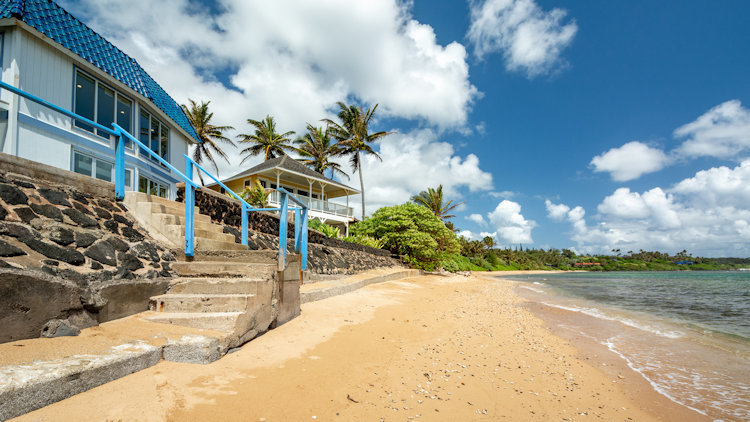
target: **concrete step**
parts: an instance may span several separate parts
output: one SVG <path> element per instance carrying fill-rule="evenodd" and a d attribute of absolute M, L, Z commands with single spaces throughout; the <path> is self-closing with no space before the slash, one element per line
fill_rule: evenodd
<path fill-rule="evenodd" d="M 184 225 L 185 221 L 184 213 L 181 213 L 176 215 L 172 214 L 157 213 L 152 215 L 152 221 L 159 226 L 174 225 Z M 213 227 L 217 226 L 223 228 L 223 226 L 212 223 L 210 217 L 202 214 L 195 214 L 194 224 L 196 229 L 199 228 L 209 230 Z"/>
<path fill-rule="evenodd" d="M 171 268 L 178 276 L 187 277 L 204 277 L 208 276 L 227 277 L 246 277 L 264 279 L 271 277 L 277 271 L 277 264 L 270 264 L 248 263 L 228 261 L 205 261 L 183 262 L 178 262 L 171 263 Z"/>
<path fill-rule="evenodd" d="M 137 209 L 139 213 L 148 214 L 167 214 L 184 216 L 185 212 L 184 204 L 175 202 L 174 204 L 168 205 L 150 202 L 137 202 Z M 201 214 L 197 206 L 194 209 L 194 215 L 196 220 L 200 219 L 210 221 L 210 217 Z"/>
<path fill-rule="evenodd" d="M 210 240 L 215 240 L 224 242 L 235 243 L 235 239 L 234 235 L 227 233 L 223 233 L 221 226 L 213 225 L 212 224 L 210 228 L 194 228 L 194 236 Z M 185 228 L 184 225 L 167 225 L 163 227 L 162 232 L 169 236 L 171 238 L 175 238 L 184 237 L 184 232 Z"/>
<path fill-rule="evenodd" d="M 195 236 L 195 246 L 196 250 L 229 250 L 233 251 L 246 250 L 246 246 L 239 244 L 239 243 L 217 240 L 203 238 Z M 172 238 L 176 245 L 184 245 L 184 233 L 177 238 Z"/>
<path fill-rule="evenodd" d="M 257 294 L 258 290 L 258 284 L 266 284 L 270 282 L 270 278 L 257 277 L 225 278 L 186 278 L 178 277 L 171 282 L 168 290 L 168 294 Z"/>
<path fill-rule="evenodd" d="M 180 313 L 189 312 L 199 313 L 222 312 L 243 312 L 247 310 L 249 304 L 253 302 L 255 294 L 226 294 L 186 293 L 178 294 L 170 293 L 153 297 L 150 298 L 149 309 L 156 312 Z"/>
<path fill-rule="evenodd" d="M 142 314 L 145 319 L 152 322 L 179 325 L 195 328 L 229 332 L 233 331 L 237 320 L 244 312 L 212 312 L 198 313 L 190 312 L 182 313 L 151 312 L 149 311 Z"/>
<path fill-rule="evenodd" d="M 275 263 L 279 252 L 275 250 L 201 250 L 194 253 L 194 261 L 227 261 L 249 263 Z M 171 251 L 178 261 L 185 261 L 184 250 L 178 250 L 176 249 Z M 290 259 L 292 259 L 290 253 Z"/>

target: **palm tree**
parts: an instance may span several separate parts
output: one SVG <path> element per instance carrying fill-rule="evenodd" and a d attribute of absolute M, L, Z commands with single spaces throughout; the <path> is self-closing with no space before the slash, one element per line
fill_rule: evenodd
<path fill-rule="evenodd" d="M 442 185 L 439 185 L 437 189 L 429 188 L 427 191 L 423 191 L 411 198 L 412 201 L 419 205 L 425 206 L 443 221 L 447 219 L 455 217 L 455 215 L 447 214 L 465 202 L 453 204 L 453 201 L 451 200 L 444 204 L 443 191 Z"/>
<path fill-rule="evenodd" d="M 329 131 L 333 137 L 337 139 L 343 150 L 343 155 L 351 155 L 350 162 L 353 170 L 359 173 L 362 208 L 362 221 L 365 217 L 365 195 L 361 164 L 361 155 L 365 154 L 369 154 L 382 161 L 382 159 L 372 148 L 370 144 L 391 133 L 383 131 L 373 133 L 369 133 L 368 127 L 378 105 L 368 109 L 365 111 L 360 107 L 352 105 L 348 106 L 342 102 L 338 102 L 339 110 L 338 116 L 340 123 L 327 119 L 322 120 L 329 125 Z"/>
<path fill-rule="evenodd" d="M 210 123 L 214 113 L 208 111 L 209 101 L 198 104 L 193 100 L 189 99 L 190 106 L 183 105 L 181 106 L 195 130 L 200 141 L 197 145 L 192 158 L 195 163 L 200 164 L 203 162 L 204 158 L 212 164 L 218 175 L 219 170 L 213 154 L 222 158 L 229 164 L 228 157 L 218 144 L 218 142 L 224 142 L 236 148 L 236 145 L 228 138 L 224 136 L 222 132 L 235 129 L 230 126 L 216 126 Z M 198 174 L 202 185 L 204 184 L 200 170 Z"/>
<path fill-rule="evenodd" d="M 342 175 L 349 179 L 349 176 L 342 170 L 340 164 L 329 160 L 331 158 L 340 155 L 342 151 L 337 142 L 333 142 L 328 130 L 314 126 L 308 123 L 307 126 L 307 133 L 294 142 L 300 146 L 294 149 L 302 158 L 299 160 L 304 164 L 310 166 L 317 172 L 323 174 L 329 169 L 331 170 L 331 179 L 333 179 L 335 173 Z"/>
<path fill-rule="evenodd" d="M 251 119 L 247 119 L 248 123 L 255 127 L 254 134 L 241 134 L 236 137 L 240 138 L 240 143 L 246 143 L 251 145 L 241 151 L 241 154 L 249 154 L 240 162 L 243 163 L 250 157 L 264 154 L 264 159 L 268 160 L 277 156 L 285 155 L 285 150 L 292 150 L 293 148 L 290 144 L 291 141 L 289 137 L 295 133 L 290 131 L 280 134 L 276 133 L 276 123 L 273 117 L 269 115 L 260 121 Z"/>

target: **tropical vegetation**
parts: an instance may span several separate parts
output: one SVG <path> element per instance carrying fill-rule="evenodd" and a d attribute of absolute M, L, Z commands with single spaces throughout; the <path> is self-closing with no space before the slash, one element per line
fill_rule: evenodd
<path fill-rule="evenodd" d="M 330 169 L 330 176 L 332 180 L 335 174 L 349 178 L 349 176 L 341 169 L 341 165 L 331 159 L 342 154 L 343 151 L 338 142 L 335 142 L 331 136 L 328 128 L 324 128 L 316 127 L 308 123 L 307 126 L 307 133 L 294 141 L 297 146 L 294 150 L 300 155 L 299 161 L 309 166 L 317 172 L 324 175 L 326 171 Z"/>
<path fill-rule="evenodd" d="M 265 208 L 267 205 L 270 192 L 263 187 L 259 180 L 256 180 L 255 184 L 251 187 L 245 187 L 243 191 L 240 196 L 249 204 L 254 207 L 261 208 Z"/>
<path fill-rule="evenodd" d="M 449 213 L 465 202 L 456 203 L 454 204 L 452 200 L 445 202 L 443 195 L 443 187 L 441 183 L 437 189 L 429 188 L 425 191 L 421 191 L 418 195 L 413 196 L 411 199 L 414 203 L 428 208 L 432 213 L 443 221 L 456 216 Z"/>
<path fill-rule="evenodd" d="M 217 126 L 212 124 L 213 112 L 209 112 L 208 108 L 211 101 L 196 103 L 193 99 L 189 99 L 189 106 L 185 105 L 181 106 L 197 134 L 200 141 L 193 152 L 192 159 L 196 164 L 202 164 L 205 160 L 212 164 L 218 175 L 218 168 L 214 156 L 217 156 L 229 163 L 228 155 L 220 147 L 219 143 L 224 143 L 236 148 L 236 145 L 228 138 L 222 134 L 226 131 L 235 129 L 231 126 Z M 206 185 L 199 170 L 198 175 L 202 185 Z"/>
<path fill-rule="evenodd" d="M 362 210 L 362 220 L 365 220 L 365 192 L 362 171 L 362 155 L 368 154 L 379 160 L 383 160 L 374 150 L 371 144 L 380 139 L 390 134 L 391 132 L 380 131 L 372 133 L 369 132 L 369 125 L 379 104 L 365 110 L 361 107 L 353 105 L 347 105 L 342 102 L 338 102 L 339 111 L 338 116 L 339 122 L 328 119 L 323 119 L 328 125 L 329 132 L 338 142 L 342 150 L 342 155 L 350 156 L 350 163 L 353 170 L 359 173 Z"/>
<path fill-rule="evenodd" d="M 293 150 L 290 137 L 295 131 L 290 131 L 279 134 L 277 131 L 275 119 L 269 115 L 262 120 L 247 119 L 247 123 L 254 127 L 254 133 L 236 135 L 240 139 L 238 143 L 251 145 L 240 151 L 241 155 L 245 155 L 241 163 L 254 156 L 263 155 L 265 160 L 269 160 L 278 156 L 285 155 L 287 151 Z"/>

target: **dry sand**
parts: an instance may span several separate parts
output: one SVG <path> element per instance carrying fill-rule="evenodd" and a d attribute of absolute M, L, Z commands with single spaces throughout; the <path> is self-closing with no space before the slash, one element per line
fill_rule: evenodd
<path fill-rule="evenodd" d="M 622 384 L 637 378 L 624 367 L 605 373 L 564 340 L 550 333 L 543 322 L 521 306 L 522 300 L 512 293 L 513 283 L 472 276 L 423 276 L 368 286 L 355 292 L 303 305 L 301 316 L 253 341 L 217 362 L 205 366 L 165 362 L 18 418 L 23 421 L 112 420 L 224 421 L 435 420 L 457 421 L 476 420 L 682 420 L 690 420 L 694 415 L 662 398 L 652 390 L 622 389 Z"/>

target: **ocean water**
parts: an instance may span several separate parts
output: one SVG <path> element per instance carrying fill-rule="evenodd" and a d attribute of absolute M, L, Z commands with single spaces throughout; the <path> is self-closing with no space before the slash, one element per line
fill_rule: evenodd
<path fill-rule="evenodd" d="M 585 336 L 605 346 L 648 381 L 656 391 L 673 401 L 715 420 L 733 420 L 750 421 L 750 271 L 722 272 L 697 272 L 580 272 L 510 276 L 499 276 L 520 282 L 516 290 L 521 296 L 542 305 L 575 313 L 579 317 L 559 322 L 562 328 Z"/>

